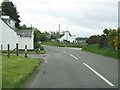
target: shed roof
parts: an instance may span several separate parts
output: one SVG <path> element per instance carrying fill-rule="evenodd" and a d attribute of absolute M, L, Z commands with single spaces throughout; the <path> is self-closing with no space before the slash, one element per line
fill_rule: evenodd
<path fill-rule="evenodd" d="M 32 34 L 33 30 L 16 30 L 17 35 L 19 35 L 21 37 L 32 37 Z"/>

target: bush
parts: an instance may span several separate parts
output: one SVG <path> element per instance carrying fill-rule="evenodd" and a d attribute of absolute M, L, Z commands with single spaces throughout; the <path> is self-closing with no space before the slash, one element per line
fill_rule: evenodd
<path fill-rule="evenodd" d="M 92 45 L 89 45 L 82 49 L 85 51 L 91 52 L 96 54 L 100 54 L 101 55 L 110 57 L 115 58 L 117 58 L 118 59 L 119 54 L 118 56 L 119 52 L 109 47 L 106 47 L 100 48 L 99 45 L 95 44 L 90 44 Z"/>
<path fill-rule="evenodd" d="M 34 49 L 36 49 L 40 48 L 40 44 L 37 42 L 35 42 L 34 45 Z"/>
<path fill-rule="evenodd" d="M 44 50 L 44 47 L 40 45 L 40 50 Z"/>

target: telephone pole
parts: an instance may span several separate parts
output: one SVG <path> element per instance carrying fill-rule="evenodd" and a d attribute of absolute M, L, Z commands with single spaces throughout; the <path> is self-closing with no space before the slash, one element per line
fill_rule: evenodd
<path fill-rule="evenodd" d="M 67 32 L 66 30 L 67 36 L 67 42 L 68 40 L 68 33 L 69 35 L 68 26 L 67 28 Z"/>
<path fill-rule="evenodd" d="M 59 39 L 60 37 L 60 23 L 59 25 Z"/>

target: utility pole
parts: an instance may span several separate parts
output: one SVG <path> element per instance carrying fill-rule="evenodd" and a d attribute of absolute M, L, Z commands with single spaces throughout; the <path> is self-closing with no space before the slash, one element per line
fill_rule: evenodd
<path fill-rule="evenodd" d="M 31 30 L 32 28 L 32 23 L 31 25 Z"/>
<path fill-rule="evenodd" d="M 59 39 L 60 37 L 60 23 L 59 25 Z"/>
<path fill-rule="evenodd" d="M 68 40 L 68 36 L 69 32 L 68 31 L 68 26 L 67 28 L 67 33 L 66 31 L 67 37 L 67 42 Z"/>

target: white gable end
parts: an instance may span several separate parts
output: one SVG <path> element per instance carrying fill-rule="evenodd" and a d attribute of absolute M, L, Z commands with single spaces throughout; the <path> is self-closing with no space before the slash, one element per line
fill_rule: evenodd
<path fill-rule="evenodd" d="M 65 32 L 64 36 L 59 39 L 60 42 L 68 41 L 72 43 L 75 42 L 77 42 L 76 39 L 71 36 L 70 37 L 70 32 L 69 31 L 65 31 Z"/>
<path fill-rule="evenodd" d="M 3 37 L 0 39 L 2 39 L 0 43 L 0 45 L 3 45 L 3 50 L 7 50 L 7 44 L 10 44 L 10 49 L 12 50 L 16 47 L 16 43 L 18 43 L 18 37 L 15 31 L 14 31 L 8 26 L 0 19 L 0 23 L 2 28 L 0 28 L 0 37 Z"/>
<path fill-rule="evenodd" d="M 26 34 L 24 37 L 19 35 L 17 32 L 18 31 L 15 31 L 7 25 L 4 21 L 0 19 L 0 27 L 1 25 L 0 32 L 0 46 L 1 44 L 3 48 L 1 49 L 6 50 L 7 50 L 7 45 L 10 44 L 10 50 L 12 50 L 16 48 L 16 44 L 18 43 L 19 47 L 19 49 L 25 49 L 25 45 L 27 45 L 27 49 L 31 49 L 29 50 L 34 49 L 34 38 L 33 33 L 35 32 L 31 31 L 31 33 L 28 31 L 24 31 L 27 32 L 29 35 L 26 36 Z"/>

